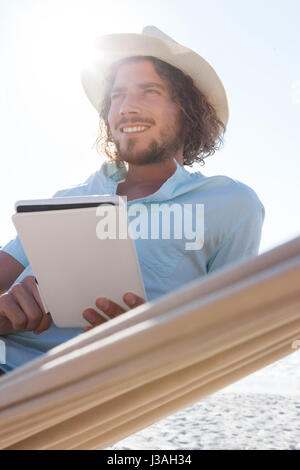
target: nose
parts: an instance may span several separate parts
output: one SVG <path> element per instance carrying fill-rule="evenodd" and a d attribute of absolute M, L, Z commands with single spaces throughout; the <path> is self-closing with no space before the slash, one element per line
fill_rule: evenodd
<path fill-rule="evenodd" d="M 139 104 L 138 99 L 134 94 L 127 93 L 129 94 L 126 94 L 120 106 L 119 113 L 123 116 L 127 114 L 138 114 L 142 111 Z"/>

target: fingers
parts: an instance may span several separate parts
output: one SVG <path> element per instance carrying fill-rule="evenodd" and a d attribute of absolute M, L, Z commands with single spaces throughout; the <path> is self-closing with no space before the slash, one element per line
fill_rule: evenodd
<path fill-rule="evenodd" d="M 101 297 L 96 300 L 96 306 L 110 318 L 114 318 L 119 315 L 125 312 L 125 310 L 120 306 L 114 302 L 108 299 Z"/>
<path fill-rule="evenodd" d="M 30 290 L 34 298 L 43 314 L 45 314 L 47 313 L 44 308 L 43 303 L 41 299 L 37 285 L 38 284 L 36 278 L 31 279 L 33 278 L 31 276 L 27 276 L 24 280 L 26 286 L 26 282 L 27 280 L 29 290 Z"/>
<path fill-rule="evenodd" d="M 52 322 L 52 318 L 50 314 L 43 314 L 40 323 L 37 328 L 33 331 L 35 334 L 39 334 L 48 329 L 50 326 Z"/>
<path fill-rule="evenodd" d="M 108 320 L 116 317 L 126 312 L 121 306 L 110 300 L 103 297 L 101 297 L 96 300 L 96 306 L 105 314 L 106 318 L 104 318 L 95 310 L 91 308 L 86 309 L 83 313 L 83 316 L 92 326 L 85 327 L 84 331 L 87 331 L 96 326 L 98 326 L 104 323 Z M 146 302 L 145 300 L 138 296 L 130 292 L 123 295 L 124 302 L 132 309 Z"/>
<path fill-rule="evenodd" d="M 24 314 L 25 319 L 26 321 L 24 326 L 25 330 L 31 331 L 35 329 L 39 324 L 43 313 L 35 299 L 25 283 L 21 283 L 15 285 L 10 292 Z"/>
<path fill-rule="evenodd" d="M 131 308 L 134 308 L 145 303 L 146 302 L 145 299 L 142 298 L 130 292 L 129 292 L 125 294 L 124 293 L 123 299 L 126 304 Z"/>
<path fill-rule="evenodd" d="M 94 328 L 92 327 L 94 326 L 87 326 L 84 328 L 84 332 L 86 332 Z"/>
<path fill-rule="evenodd" d="M 86 326 L 84 329 L 85 332 L 90 330 L 91 329 L 100 325 L 107 322 L 99 313 L 94 310 L 89 308 L 90 309 L 86 309 L 83 313 L 83 317 L 86 318 L 84 319 L 90 323 L 90 325 Z"/>
<path fill-rule="evenodd" d="M 94 327 L 100 325 L 110 319 L 114 318 L 120 314 L 124 313 L 124 309 L 115 303 L 105 298 L 98 298 L 96 301 L 96 305 L 98 309 L 104 312 L 104 317 L 95 310 L 91 308 L 86 309 L 83 313 L 83 317 Z"/>
<path fill-rule="evenodd" d="M 9 321 L 12 327 L 12 331 L 24 331 L 27 324 L 27 320 L 26 316 L 20 307 L 9 293 L 1 295 L 1 316 Z"/>
<path fill-rule="evenodd" d="M 21 282 L 14 285 L 5 295 L 1 297 L 1 302 L 2 314 L 6 316 L 11 323 L 13 331 L 34 331 L 38 333 L 42 332 L 50 326 L 52 320 L 50 315 L 46 315 L 36 284 L 35 278 L 32 276 L 26 276 Z"/>
<path fill-rule="evenodd" d="M 39 291 L 37 287 L 37 279 L 31 276 L 27 276 L 24 280 L 25 285 L 27 286 L 33 296 L 34 299 L 38 305 L 42 314 L 40 322 L 37 328 L 33 331 L 35 334 L 39 334 L 48 329 L 50 326 L 52 322 L 52 318 L 50 314 L 45 311 L 43 303 L 41 299 Z"/>
<path fill-rule="evenodd" d="M 101 325 L 102 323 L 106 323 L 107 320 L 101 316 L 98 312 L 91 308 L 89 308 L 85 310 L 84 309 L 83 316 L 87 322 L 88 321 L 92 326 L 90 327 L 85 327 L 89 329 L 93 327 Z"/>

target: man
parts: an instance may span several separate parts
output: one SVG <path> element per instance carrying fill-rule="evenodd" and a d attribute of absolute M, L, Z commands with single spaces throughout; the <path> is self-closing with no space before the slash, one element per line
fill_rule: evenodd
<path fill-rule="evenodd" d="M 137 252 L 148 300 L 152 300 L 227 264 L 258 253 L 264 213 L 264 208 L 253 190 L 241 183 L 224 176 L 206 177 L 199 172 L 191 173 L 184 168 L 214 153 L 219 147 L 228 119 L 226 94 L 220 81 L 213 69 L 197 54 L 176 43 L 155 28 L 147 27 L 142 35 L 108 35 L 98 40 L 97 49 L 101 53 L 94 64 L 83 71 L 82 82 L 88 97 L 100 114 L 101 131 L 96 145 L 108 158 L 101 168 L 82 185 L 56 193 L 54 197 L 108 193 L 126 196 L 128 209 L 137 202 L 148 210 L 162 206 L 181 208 L 204 205 L 204 220 L 200 220 L 203 231 L 203 243 L 196 249 L 187 249 L 188 234 L 184 232 L 181 238 L 174 237 L 177 221 L 175 215 L 171 238 L 141 237 L 135 241 Z M 80 333 L 82 329 L 57 328 L 43 309 L 32 271 L 18 238 L 5 245 L 0 254 L 0 332 L 7 348 L 7 362 L 1 369 L 9 371 Z M 97 307 L 112 318 L 123 313 L 124 309 L 107 299 L 95 299 Z M 88 308 L 82 314 L 91 325 L 87 330 L 101 324 L 104 320 L 95 309 Z M 146 301 L 130 293 L 124 293 L 124 300 L 131 309 Z M 200 221 L 193 218 L 194 227 Z"/>

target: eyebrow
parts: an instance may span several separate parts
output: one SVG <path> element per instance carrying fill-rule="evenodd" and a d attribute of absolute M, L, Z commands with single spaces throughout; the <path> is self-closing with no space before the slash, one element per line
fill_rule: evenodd
<path fill-rule="evenodd" d="M 158 83 L 154 82 L 144 82 L 146 83 L 141 83 L 137 85 L 139 88 L 144 89 L 151 87 L 156 87 L 164 91 L 166 91 L 166 88 L 162 85 Z M 127 87 L 117 87 L 112 89 L 111 94 L 118 92 L 121 92 L 126 91 Z"/>

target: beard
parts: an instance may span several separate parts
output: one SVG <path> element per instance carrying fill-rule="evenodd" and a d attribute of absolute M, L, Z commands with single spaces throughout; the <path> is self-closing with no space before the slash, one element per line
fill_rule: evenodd
<path fill-rule="evenodd" d="M 133 150 L 139 138 L 129 138 L 127 144 L 126 149 L 121 149 L 119 140 L 114 141 L 117 149 L 119 160 L 124 162 L 131 163 L 135 165 L 143 166 L 155 163 L 163 162 L 168 160 L 176 154 L 181 147 L 183 142 L 183 136 L 179 133 L 172 136 L 166 132 L 162 131 L 160 133 L 160 142 L 154 139 L 149 144 L 145 149 L 137 151 Z"/>

